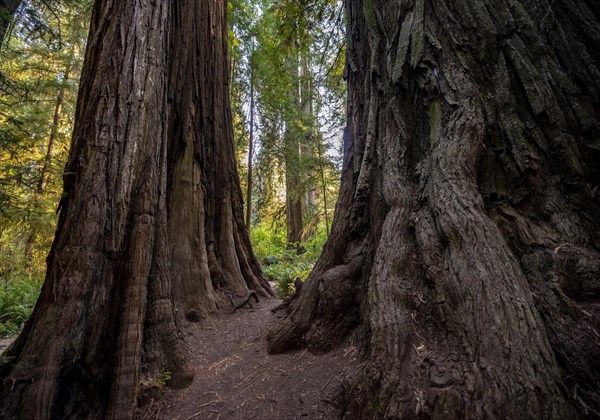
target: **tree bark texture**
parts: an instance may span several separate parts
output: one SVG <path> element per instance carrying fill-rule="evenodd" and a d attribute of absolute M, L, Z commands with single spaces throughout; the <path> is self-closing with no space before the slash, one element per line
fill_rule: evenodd
<path fill-rule="evenodd" d="M 226 38 L 225 1 L 197 2 L 142 1 L 128 2 L 96 1 L 77 104 L 76 119 L 69 160 L 64 174 L 64 194 L 56 237 L 49 256 L 47 275 L 38 303 L 22 334 L 4 354 L 0 372 L 0 418 L 131 418 L 136 407 L 142 379 L 171 372 L 170 386 L 184 387 L 194 378 L 180 350 L 182 336 L 179 321 L 183 315 L 194 317 L 215 311 L 215 293 L 209 269 L 208 248 L 225 274 L 224 287 L 247 291 L 249 286 L 264 295 L 272 293 L 253 257 L 243 219 L 241 192 L 235 166 L 231 121 L 227 97 Z"/>
<path fill-rule="evenodd" d="M 216 310 L 216 289 L 221 288 L 244 294 L 250 288 L 262 296 L 271 296 L 272 292 L 251 249 L 248 229 L 244 222 L 243 198 L 236 165 L 228 81 L 226 1 L 200 2 L 188 0 L 173 2 L 169 89 L 169 155 L 173 157 L 170 161 L 169 204 L 169 229 L 172 276 L 175 296 L 179 306 L 188 318 L 202 317 Z"/>
<path fill-rule="evenodd" d="M 250 70 L 250 110 L 249 133 L 248 160 L 247 169 L 248 167 L 247 182 L 246 205 L 246 225 L 249 231 L 250 230 L 252 221 L 252 200 L 253 178 L 253 166 L 254 144 L 254 126 L 255 104 L 254 88 L 253 67 Z"/>
<path fill-rule="evenodd" d="M 2 417 L 33 418 L 84 417 L 101 409 L 108 418 L 126 418 L 136 406 L 143 354 L 153 369 L 178 373 L 186 370 L 180 352 L 169 278 L 166 221 L 166 115 L 165 65 L 168 9 L 164 3 L 152 7 L 147 2 L 118 4 L 100 1 L 95 5 L 80 89 L 71 152 L 64 176 L 65 190 L 56 238 L 50 252 L 45 284 L 33 314 L 6 356 L 15 360 L 2 366 Z"/>
<path fill-rule="evenodd" d="M 303 236 L 303 196 L 300 175 L 300 153 L 298 139 L 298 130 L 288 126 L 284 135 L 285 147 L 285 169 L 286 191 L 286 216 L 287 238 L 287 247 L 291 249 L 300 249 Z"/>
<path fill-rule="evenodd" d="M 295 41 L 293 49 L 288 55 L 285 63 L 289 73 L 288 102 L 290 106 L 284 116 L 285 123 L 284 144 L 286 213 L 287 241 L 287 248 L 301 250 L 301 244 L 303 237 L 303 204 L 304 192 L 301 177 L 301 161 L 300 140 L 303 133 L 299 119 L 302 110 L 301 103 L 298 64 L 299 60 Z"/>
<path fill-rule="evenodd" d="M 599 368 L 600 200 L 596 190 L 600 182 L 599 78 L 600 52 L 600 8 L 596 2 L 451 0 L 431 2 L 420 0 L 347 0 L 349 103 L 342 185 L 330 239 L 299 297 L 290 304 L 287 317 L 269 333 L 269 351 L 274 353 L 303 346 L 314 352 L 327 351 L 353 332 L 365 357 L 365 367 L 341 395 L 343 418 L 570 418 L 600 415 Z"/>

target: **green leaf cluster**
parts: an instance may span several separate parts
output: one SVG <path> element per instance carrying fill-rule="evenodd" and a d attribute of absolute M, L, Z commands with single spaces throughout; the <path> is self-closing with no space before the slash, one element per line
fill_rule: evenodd
<path fill-rule="evenodd" d="M 35 301 L 45 269 L 45 259 L 52 242 L 57 220 L 57 206 L 62 193 L 62 174 L 67 158 L 74 117 L 79 75 L 82 67 L 92 0 L 64 0 L 52 2 L 24 1 L 19 13 L 15 18 L 12 30 L 0 51 L 0 282 L 2 289 L 0 308 L 1 333 L 14 333 L 28 315 Z"/>
<path fill-rule="evenodd" d="M 238 160 L 243 189 L 246 190 L 249 131 L 250 95 L 253 94 L 255 105 L 255 148 L 252 193 L 252 230 L 263 224 L 285 229 L 286 202 L 289 198 L 306 201 L 303 213 L 304 239 L 309 240 L 319 224 L 324 224 L 327 232 L 337 196 L 341 161 L 341 143 L 345 112 L 346 87 L 343 78 L 345 62 L 345 25 L 342 1 L 333 0 L 291 0 L 250 2 L 243 0 L 230 1 L 230 42 L 232 66 L 232 107 Z"/>
<path fill-rule="evenodd" d="M 24 265 L 22 259 L 18 265 L 13 262 L 6 264 L 6 256 L 2 256 L 0 259 L 2 266 L 9 266 L 11 271 L 3 270 L 0 274 L 0 338 L 4 338 L 13 336 L 19 333 L 32 311 L 40 292 L 43 280 L 43 276 L 39 272 L 34 274 Z"/>
<path fill-rule="evenodd" d="M 294 281 L 298 276 L 303 282 L 307 278 L 315 264 L 327 239 L 327 233 L 324 224 L 318 226 L 314 235 L 302 244 L 304 252 L 299 254 L 295 249 L 289 249 L 286 239 L 285 230 L 266 223 L 261 223 L 253 227 L 251 235 L 254 251 L 261 264 L 263 271 L 268 278 L 276 283 L 276 290 L 281 298 L 294 292 Z"/>

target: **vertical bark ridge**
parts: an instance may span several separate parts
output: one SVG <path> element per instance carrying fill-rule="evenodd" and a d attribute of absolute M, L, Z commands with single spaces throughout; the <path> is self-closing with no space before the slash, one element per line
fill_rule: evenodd
<path fill-rule="evenodd" d="M 170 168 L 169 191 L 169 229 L 171 260 L 171 273 L 175 285 L 174 290 L 179 310 L 189 319 L 203 318 L 216 311 L 218 299 L 217 290 L 222 289 L 242 293 L 251 288 L 262 296 L 272 296 L 272 291 L 263 276 L 251 250 L 247 228 L 243 221 L 243 202 L 235 160 L 228 89 L 226 5 L 225 1 L 197 3 L 189 1 L 173 5 L 170 57 L 169 91 L 171 95 L 169 149 L 176 157 Z"/>
<path fill-rule="evenodd" d="M 177 357 L 180 341 L 175 324 L 173 308 L 162 311 L 162 321 L 149 320 L 146 303 L 150 292 L 155 295 L 158 288 L 170 295 L 168 271 L 155 269 L 168 265 L 168 254 L 164 238 L 166 170 L 165 86 L 166 22 L 168 7 L 164 4 L 97 2 L 94 9 L 90 39 L 83 73 L 71 151 L 65 174 L 65 190 L 57 235 L 49 256 L 46 280 L 38 303 L 24 330 L 7 353 L 8 361 L 0 368 L 4 379 L 0 391 L 3 418 L 83 418 L 94 414 L 109 418 L 130 418 L 136 407 L 142 367 L 144 337 L 156 335 L 158 327 L 170 329 L 154 348 L 151 370 L 170 371 L 176 375 L 186 370 L 185 364 Z M 154 301 L 151 314 L 158 314 Z M 164 346 L 169 337 L 169 347 Z"/>
<path fill-rule="evenodd" d="M 341 226 L 348 233 L 332 236 L 299 298 L 288 309 L 289 315 L 269 335 L 269 351 L 278 352 L 304 345 L 314 352 L 329 349 L 320 332 L 335 325 L 320 308 L 323 301 L 345 301 L 335 322 L 348 327 L 331 335 L 335 344 L 353 329 L 366 357 L 364 370 L 343 392 L 342 415 L 348 418 L 457 418 L 564 418 L 598 414 L 600 400 L 592 385 L 600 373 L 593 362 L 598 356 L 598 286 L 600 279 L 600 203 L 597 194 L 598 104 L 596 71 L 599 61 L 597 35 L 600 23 L 597 7 L 563 1 L 444 1 L 440 2 L 379 0 L 365 2 L 348 0 L 348 41 L 349 121 L 342 189 L 336 216 L 343 214 L 347 205 L 351 216 L 334 222 L 334 231 Z M 357 260 L 364 262 L 362 271 L 340 282 L 326 281 L 328 274 Z"/>

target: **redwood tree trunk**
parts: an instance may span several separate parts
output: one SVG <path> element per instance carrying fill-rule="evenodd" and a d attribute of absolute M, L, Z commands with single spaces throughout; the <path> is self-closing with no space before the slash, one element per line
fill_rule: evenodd
<path fill-rule="evenodd" d="M 248 229 L 244 221 L 242 193 L 236 166 L 228 81 L 226 0 L 213 2 L 185 0 L 172 3 L 169 88 L 169 154 L 170 158 L 168 195 L 171 271 L 178 308 L 189 319 L 206 316 L 217 309 L 216 290 L 220 288 L 239 293 L 252 289 L 262 296 L 269 296 L 273 294 L 251 249 Z"/>
<path fill-rule="evenodd" d="M 124 3 L 116 8 L 111 2 L 99 1 L 95 5 L 79 95 L 71 152 L 64 176 L 65 191 L 56 237 L 49 257 L 45 284 L 33 314 L 6 356 L 15 360 L 1 365 L 2 389 L 0 395 L 2 417 L 35 418 L 84 417 L 100 411 L 109 418 L 127 417 L 135 407 L 140 381 L 142 354 L 150 370 L 184 373 L 186 369 L 178 350 L 179 344 L 169 276 L 166 231 L 166 115 L 165 61 L 168 8 L 161 4 L 151 7 L 146 2 Z"/>
<path fill-rule="evenodd" d="M 599 108 L 600 8 L 596 2 L 456 0 L 435 1 L 347 0 L 349 106 L 342 185 L 331 236 L 321 257 L 298 298 L 288 307 L 288 316 L 269 335 L 270 353 L 306 345 L 312 351 L 327 351 L 353 331 L 365 357 L 365 368 L 344 391 L 341 411 L 345 418 L 565 418 L 600 415 L 599 370 L 600 199 L 598 195 L 600 150 Z"/>
<path fill-rule="evenodd" d="M 301 111 L 301 102 L 299 86 L 298 53 L 295 41 L 291 50 L 286 58 L 286 67 L 289 73 L 288 100 L 289 108 L 284 116 L 285 124 L 284 142 L 286 211 L 287 245 L 289 249 L 301 250 L 301 244 L 303 237 L 303 189 L 301 179 L 300 139 L 302 135 L 301 125 L 298 121 Z"/>
<path fill-rule="evenodd" d="M 299 131 L 291 127 L 287 127 L 284 135 L 285 147 L 285 163 L 286 197 L 286 216 L 287 238 L 287 248 L 301 250 L 302 235 L 303 231 L 303 197 L 300 176 L 300 155 L 298 139 Z"/>
<path fill-rule="evenodd" d="M 234 148 L 227 93 L 225 1 L 208 2 L 100 1 L 95 3 L 77 107 L 76 120 L 69 160 L 64 175 L 65 190 L 57 232 L 48 261 L 48 269 L 41 296 L 21 335 L 4 354 L 0 370 L 0 418 L 132 418 L 143 377 L 157 378 L 164 372 L 171 372 L 170 386 L 186 386 L 193 378 L 180 351 L 181 335 L 178 323 L 182 314 L 192 319 L 215 310 L 215 289 L 211 281 L 209 248 L 224 276 L 223 287 L 245 292 L 250 286 L 265 296 L 272 293 L 253 257 L 243 219 L 241 192 L 235 167 Z"/>

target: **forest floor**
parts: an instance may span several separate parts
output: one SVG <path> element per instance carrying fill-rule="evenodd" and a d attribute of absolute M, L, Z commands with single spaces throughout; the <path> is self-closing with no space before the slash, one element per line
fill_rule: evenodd
<path fill-rule="evenodd" d="M 0 353 L 2 353 L 6 347 L 7 348 L 14 340 L 14 338 L 11 338 L 7 339 L 0 339 Z"/>
<path fill-rule="evenodd" d="M 191 420 L 268 419 L 325 419 L 336 418 L 338 410 L 336 400 L 340 387 L 357 369 L 358 361 L 355 347 L 349 343 L 327 354 L 318 356 L 304 350 L 269 356 L 266 351 L 266 336 L 269 328 L 281 315 L 270 311 L 282 301 L 276 299 L 262 300 L 259 304 L 253 304 L 255 309 L 243 307 L 231 314 L 221 314 L 215 319 L 185 325 L 188 333 L 186 348 L 188 359 L 195 370 L 195 379 L 189 387 L 181 390 L 173 390 L 166 388 L 164 396 L 157 401 L 152 400 L 139 411 L 139 417 L 145 419 Z"/>

